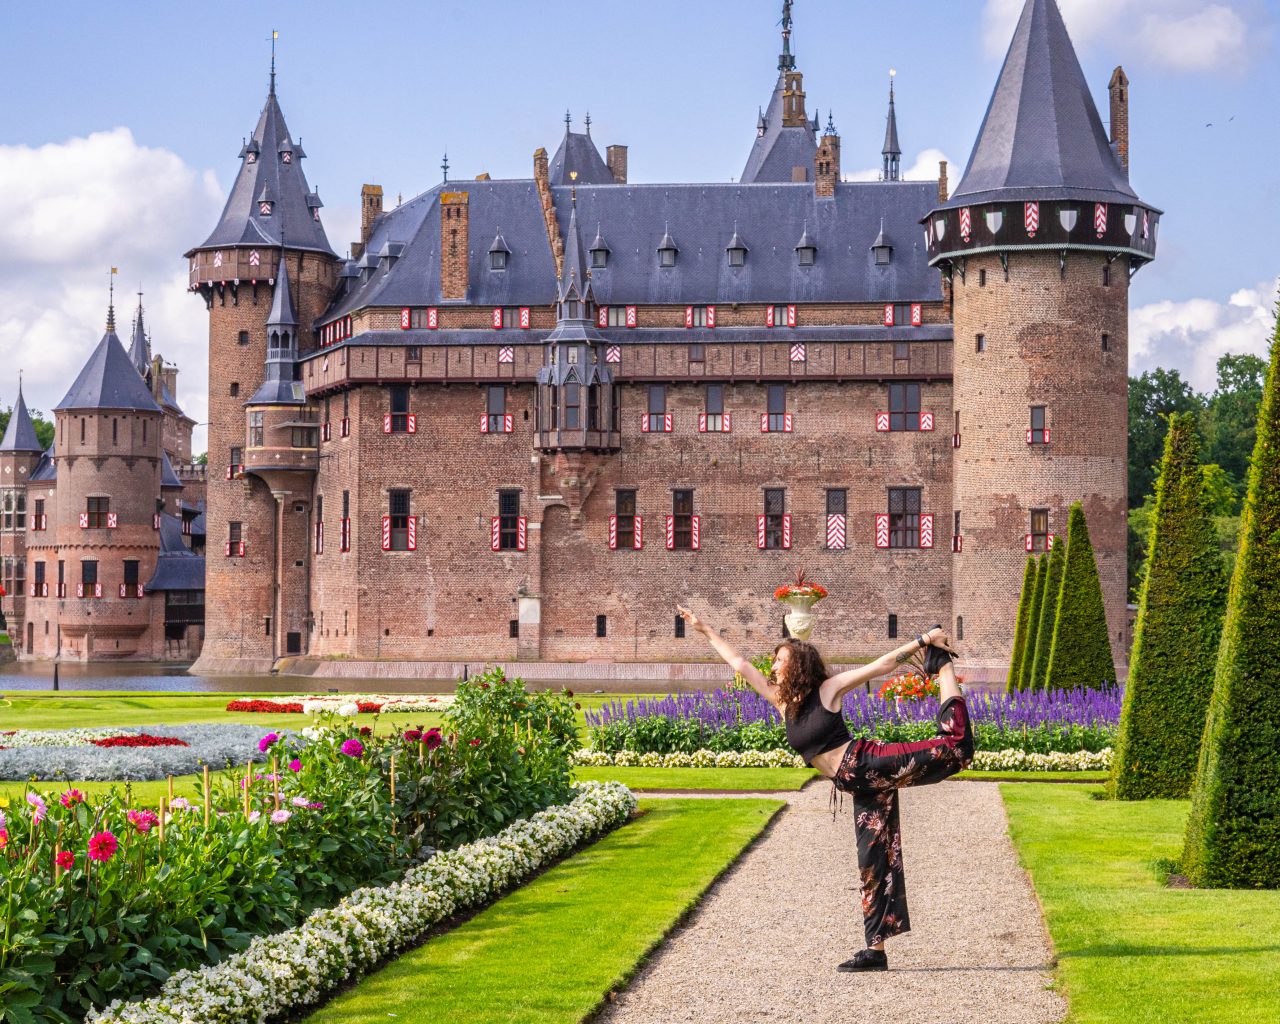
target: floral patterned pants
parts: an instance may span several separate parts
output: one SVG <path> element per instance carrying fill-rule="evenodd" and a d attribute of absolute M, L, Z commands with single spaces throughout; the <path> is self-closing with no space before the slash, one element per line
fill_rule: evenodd
<path fill-rule="evenodd" d="M 885 939 L 910 930 L 902 858 L 898 794 L 900 788 L 937 783 L 961 771 L 972 760 L 974 749 L 971 725 L 964 698 L 949 698 L 938 711 L 938 738 L 910 743 L 886 743 L 862 739 L 851 741 L 833 781 L 835 789 L 853 793 L 862 907 L 867 947 L 875 946 Z"/>

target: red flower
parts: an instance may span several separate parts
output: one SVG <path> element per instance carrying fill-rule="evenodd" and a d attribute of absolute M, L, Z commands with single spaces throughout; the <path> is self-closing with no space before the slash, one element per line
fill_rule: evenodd
<path fill-rule="evenodd" d="M 478 746 L 481 742 L 479 738 L 476 738 L 469 741 L 469 745 L 473 747 Z"/>
<path fill-rule="evenodd" d="M 89 841 L 88 852 L 90 859 L 105 862 L 110 860 L 115 854 L 118 848 L 118 840 L 109 830 L 94 835 Z"/>
<path fill-rule="evenodd" d="M 226 711 L 272 713 L 302 713 L 303 709 L 301 702 L 292 702 L 257 699 L 251 700 L 236 700 L 229 703 L 226 707 Z"/>
<path fill-rule="evenodd" d="M 403 733 L 403 737 L 406 741 L 415 742 L 421 739 L 424 733 L 419 729 L 408 729 Z"/>
<path fill-rule="evenodd" d="M 61 851 L 55 856 L 55 861 L 59 868 L 66 870 L 70 870 L 74 866 L 75 856 L 71 851 Z"/>
<path fill-rule="evenodd" d="M 432 728 L 425 733 L 423 738 L 428 750 L 433 750 L 442 745 L 443 739 L 441 732 L 438 728 Z"/>
<path fill-rule="evenodd" d="M 129 747 L 153 747 L 170 746 L 187 747 L 188 743 L 177 738 L 154 736 L 143 733 L 138 735 L 125 735 L 90 741 L 95 745 L 102 748 Z"/>
<path fill-rule="evenodd" d="M 359 728 L 359 734 L 366 737 L 371 736 L 373 731 L 371 727 L 365 726 Z"/>

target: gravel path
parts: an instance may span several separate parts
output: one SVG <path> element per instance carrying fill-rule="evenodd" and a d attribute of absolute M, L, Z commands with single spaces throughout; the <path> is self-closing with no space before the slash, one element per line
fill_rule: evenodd
<path fill-rule="evenodd" d="M 1007 821 L 997 786 L 954 781 L 903 792 L 902 814 L 908 896 L 914 931 L 888 941 L 890 972 L 861 975 L 836 973 L 835 965 L 863 946 L 850 797 L 833 824 L 827 805 L 830 786 L 821 781 L 792 796 L 770 831 L 708 894 L 688 923 L 671 936 L 598 1020 L 600 1024 L 747 1024 L 751 1022 L 822 1024 L 1052 1024 L 1065 1017 L 1066 1003 L 1049 989 L 1052 956 L 1036 902 L 1007 835 Z"/>

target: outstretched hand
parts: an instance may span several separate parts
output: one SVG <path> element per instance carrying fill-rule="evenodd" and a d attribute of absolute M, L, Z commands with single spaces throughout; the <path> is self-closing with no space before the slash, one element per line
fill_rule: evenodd
<path fill-rule="evenodd" d="M 681 605 L 677 605 L 677 612 L 690 628 L 706 635 L 710 635 L 710 627 L 696 616 L 691 610 Z"/>

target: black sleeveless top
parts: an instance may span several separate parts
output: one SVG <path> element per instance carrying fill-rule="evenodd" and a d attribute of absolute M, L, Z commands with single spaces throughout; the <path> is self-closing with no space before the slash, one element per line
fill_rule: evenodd
<path fill-rule="evenodd" d="M 791 715 L 784 715 L 787 742 L 802 756 L 806 764 L 810 764 L 815 756 L 849 743 L 852 739 L 841 712 L 831 712 L 822 705 L 819 689 L 815 688 L 803 700 Z"/>

